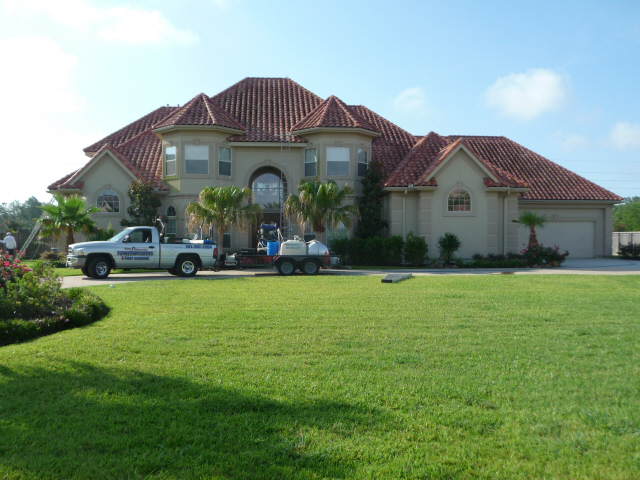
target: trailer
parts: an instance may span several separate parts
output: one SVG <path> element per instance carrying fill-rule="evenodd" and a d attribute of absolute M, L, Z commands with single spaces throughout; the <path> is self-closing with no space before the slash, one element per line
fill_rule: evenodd
<path fill-rule="evenodd" d="M 340 265 L 340 257 L 336 255 L 331 255 L 327 247 L 317 240 L 306 242 L 298 236 L 286 241 L 283 236 L 283 232 L 274 225 L 262 224 L 258 234 L 258 247 L 254 249 L 242 249 L 239 254 L 222 254 L 219 259 L 219 267 L 227 269 L 270 268 L 275 267 L 280 275 L 289 276 L 294 274 L 297 269 L 306 275 L 316 275 L 321 268 L 333 268 Z"/>

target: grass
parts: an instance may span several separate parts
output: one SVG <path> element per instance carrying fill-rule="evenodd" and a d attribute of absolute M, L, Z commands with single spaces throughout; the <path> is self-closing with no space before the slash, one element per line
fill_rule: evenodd
<path fill-rule="evenodd" d="M 64 267 L 60 268 L 56 268 L 55 270 L 58 275 L 62 277 L 75 276 L 82 276 L 83 274 L 80 269 L 72 269 Z M 158 270 L 137 269 L 133 269 L 126 271 L 119 269 L 115 269 L 110 273 L 115 274 L 143 273 L 153 272 Z M 35 260 L 28 260 L 23 262 L 31 269 L 35 263 Z"/>
<path fill-rule="evenodd" d="M 393 285 L 381 284 L 379 277 L 292 277 L 144 282 L 91 288 L 113 309 L 107 318 L 95 324 L 0 350 L 0 478 L 571 478 L 636 478 L 640 477 L 640 276 L 491 276 L 419 277 Z"/>

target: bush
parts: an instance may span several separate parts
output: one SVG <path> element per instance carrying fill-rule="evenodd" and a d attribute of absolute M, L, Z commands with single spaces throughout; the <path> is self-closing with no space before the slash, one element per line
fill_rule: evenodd
<path fill-rule="evenodd" d="M 386 264 L 389 265 L 396 266 L 401 265 L 403 257 L 403 253 L 405 246 L 405 242 L 401 235 L 395 235 L 384 239 L 384 258 Z"/>
<path fill-rule="evenodd" d="M 562 264 L 570 254 L 567 250 L 563 254 L 559 253 L 559 246 L 551 247 L 544 247 L 543 244 L 532 244 L 534 245 L 529 245 L 521 251 L 522 259 L 530 266 L 538 264 L 547 264 L 553 261 L 559 262 L 557 264 Z"/>
<path fill-rule="evenodd" d="M 635 245 L 631 244 L 629 245 L 623 245 L 619 247 L 619 254 L 621 258 L 626 259 L 640 259 L 640 245 Z"/>
<path fill-rule="evenodd" d="M 52 267 L 41 261 L 37 261 L 32 271 L 25 267 L 17 260 L 13 263 L 5 260 L 0 267 L 0 276 L 2 283 L 0 290 L 0 346 L 38 337 L 89 323 L 98 320 L 106 315 L 108 309 L 101 299 L 90 293 L 79 289 L 62 290 L 60 279 Z"/>
<path fill-rule="evenodd" d="M 415 266 L 422 266 L 427 258 L 428 252 L 428 246 L 423 237 L 415 236 L 411 230 L 407 236 L 404 249 L 406 261 Z"/>
<path fill-rule="evenodd" d="M 385 241 L 382 237 L 372 237 L 364 241 L 364 265 L 387 265 L 387 259 L 384 251 Z"/>
<path fill-rule="evenodd" d="M 524 268 L 528 265 L 525 261 L 517 259 L 489 260 L 480 258 L 470 261 L 472 262 L 466 262 L 461 259 L 456 259 L 456 266 L 459 268 Z"/>
<path fill-rule="evenodd" d="M 350 241 L 348 237 L 337 237 L 332 240 L 329 247 L 331 252 L 344 258 L 347 256 L 349 248 L 349 243 Z"/>
<path fill-rule="evenodd" d="M 455 253 L 462 247 L 462 243 L 458 236 L 454 234 L 446 232 L 443 236 L 439 238 L 438 243 L 438 247 L 440 258 L 442 258 L 445 263 L 451 263 Z"/>
<path fill-rule="evenodd" d="M 365 265 L 366 260 L 365 249 L 365 240 L 358 237 L 353 237 L 349 243 L 348 256 L 350 260 L 351 264 L 358 265 Z"/>

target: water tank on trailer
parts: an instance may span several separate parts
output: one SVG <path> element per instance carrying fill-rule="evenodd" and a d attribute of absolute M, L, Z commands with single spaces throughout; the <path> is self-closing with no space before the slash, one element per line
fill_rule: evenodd
<path fill-rule="evenodd" d="M 322 243 L 316 240 L 311 240 L 307 245 L 307 255 L 323 255 L 328 254 L 328 248 Z"/>
<path fill-rule="evenodd" d="M 279 255 L 307 255 L 307 247 L 305 242 L 300 240 L 288 240 L 280 244 Z"/>

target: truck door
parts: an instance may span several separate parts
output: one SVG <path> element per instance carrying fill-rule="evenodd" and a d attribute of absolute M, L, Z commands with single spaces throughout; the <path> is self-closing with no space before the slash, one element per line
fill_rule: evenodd
<path fill-rule="evenodd" d="M 148 228 L 137 228 L 123 238 L 122 242 L 119 246 L 116 258 L 116 264 L 118 268 L 158 268 L 158 263 L 159 247 L 152 243 L 152 230 Z"/>

